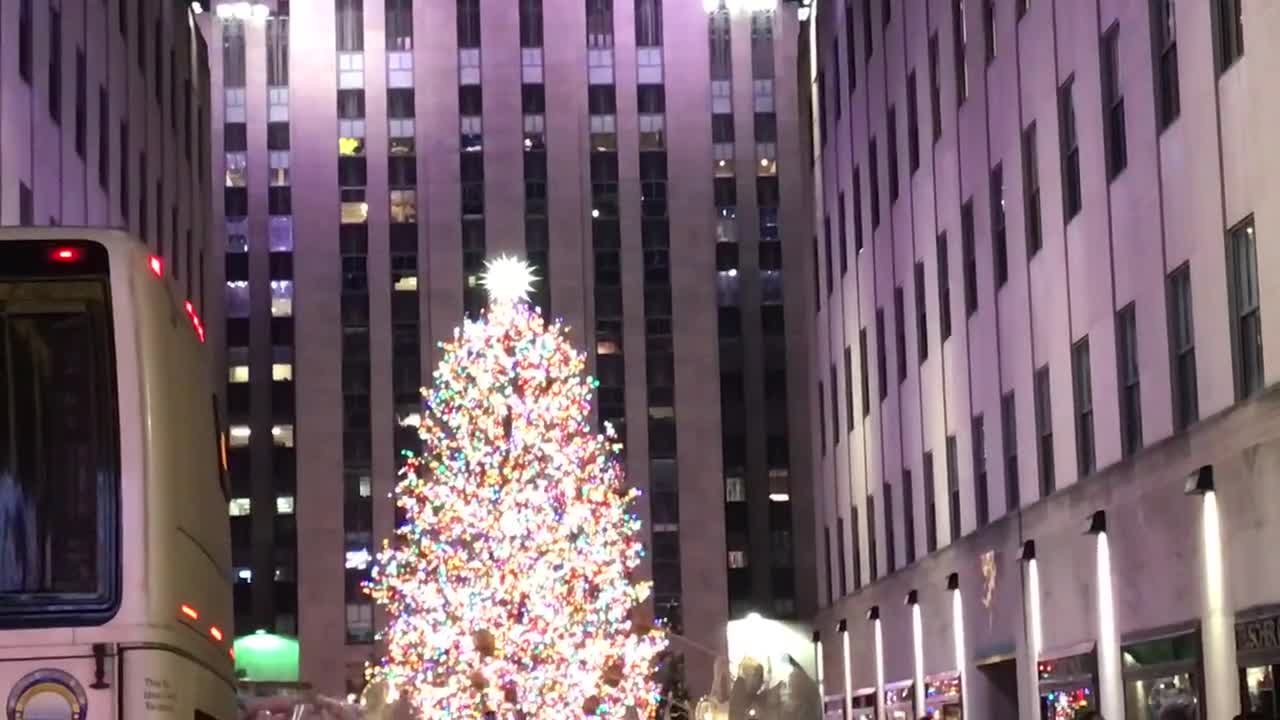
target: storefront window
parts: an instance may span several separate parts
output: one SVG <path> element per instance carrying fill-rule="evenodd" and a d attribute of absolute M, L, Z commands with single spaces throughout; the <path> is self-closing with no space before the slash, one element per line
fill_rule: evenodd
<path fill-rule="evenodd" d="M 887 685 L 885 689 L 884 716 L 886 720 L 914 720 L 914 684 L 908 680 Z"/>
<path fill-rule="evenodd" d="M 1063 658 L 1042 660 L 1038 666 L 1041 714 L 1042 720 L 1082 720 L 1089 711 L 1097 709 L 1096 690 L 1096 660 L 1092 652 Z"/>
<path fill-rule="evenodd" d="M 961 720 L 962 716 L 961 689 L 961 680 L 958 673 L 947 673 L 940 675 L 926 678 L 925 687 L 925 703 L 926 715 L 937 720 Z"/>
<path fill-rule="evenodd" d="M 1187 634 L 1124 646 L 1122 650 L 1123 669 L 1125 684 L 1126 718 L 1130 720 L 1163 720 L 1167 718 L 1197 720 L 1201 717 L 1198 687 L 1198 636 L 1194 633 Z"/>

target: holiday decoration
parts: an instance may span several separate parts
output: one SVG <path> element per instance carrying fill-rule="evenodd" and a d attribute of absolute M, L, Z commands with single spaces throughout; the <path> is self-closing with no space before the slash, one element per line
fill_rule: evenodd
<path fill-rule="evenodd" d="M 658 701 L 653 660 L 666 646 L 665 635 L 643 608 L 650 584 L 632 578 L 643 555 L 638 518 L 628 510 L 640 493 L 626 487 L 612 429 L 597 434 L 590 425 L 591 396 L 597 383 L 585 374 L 585 356 L 571 348 L 559 323 L 548 325 L 525 300 L 533 279 L 527 265 L 508 257 L 489 262 L 483 282 L 491 301 L 485 317 L 465 323 L 443 349 L 420 419 L 423 453 L 409 454 L 395 496 L 407 520 L 397 531 L 397 543 L 385 543 L 372 568 L 368 591 L 387 611 L 386 658 L 369 673 L 404 697 L 423 718 L 555 720 L 577 717 L 650 718 Z"/>

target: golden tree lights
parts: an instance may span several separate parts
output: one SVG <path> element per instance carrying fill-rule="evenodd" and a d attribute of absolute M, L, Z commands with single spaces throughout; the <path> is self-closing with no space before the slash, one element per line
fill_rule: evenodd
<path fill-rule="evenodd" d="M 590 425 L 591 396 L 597 383 L 585 374 L 585 356 L 571 348 L 559 323 L 548 326 L 524 300 L 532 276 L 521 262 L 504 258 L 491 262 L 484 282 L 492 302 L 485 318 L 464 324 L 446 344 L 421 416 L 422 455 L 407 455 L 396 497 L 408 520 L 397 531 L 398 543 L 385 543 L 371 572 L 368 591 L 388 612 L 385 659 L 369 673 L 409 701 L 425 718 L 555 720 L 582 716 L 624 718 L 652 716 L 657 700 L 652 666 L 667 640 L 643 610 L 650 586 L 632 576 L 643 555 L 638 518 L 628 510 L 639 491 L 626 488 L 612 429 L 598 435 Z"/>

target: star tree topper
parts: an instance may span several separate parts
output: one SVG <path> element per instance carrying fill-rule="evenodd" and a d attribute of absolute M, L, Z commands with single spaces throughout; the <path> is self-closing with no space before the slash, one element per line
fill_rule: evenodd
<path fill-rule="evenodd" d="M 516 257 L 504 255 L 486 261 L 486 268 L 480 281 L 485 288 L 492 303 L 499 305 L 511 305 L 528 300 L 534 281 L 538 279 L 530 265 Z"/>

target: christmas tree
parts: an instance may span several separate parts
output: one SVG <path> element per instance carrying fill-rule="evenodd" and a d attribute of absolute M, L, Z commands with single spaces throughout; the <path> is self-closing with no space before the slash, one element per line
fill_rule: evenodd
<path fill-rule="evenodd" d="M 643 555 L 638 518 L 628 510 L 639 492 L 626 487 L 611 428 L 599 435 L 590 425 L 591 395 L 597 383 L 585 374 L 585 356 L 571 347 L 560 324 L 546 324 L 525 299 L 533 279 L 528 267 L 516 259 L 504 258 L 489 262 L 484 280 L 491 304 L 484 318 L 466 322 L 446 344 L 421 416 L 422 454 L 408 456 L 396 497 L 408 520 L 397 530 L 398 542 L 385 544 L 372 570 L 368 591 L 388 612 L 385 659 L 369 673 L 403 697 L 426 718 L 552 720 L 580 717 L 643 718 L 653 715 L 658 690 L 652 678 L 654 659 L 667 642 L 644 608 L 650 585 L 632 576 Z"/>

